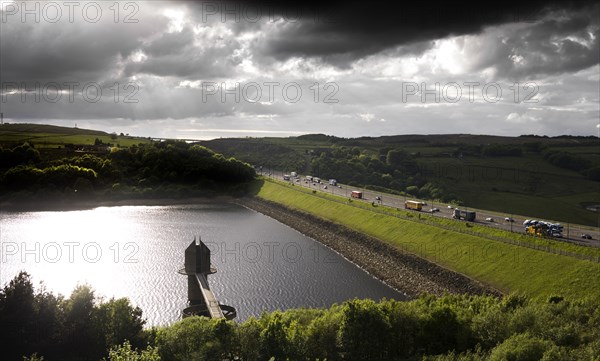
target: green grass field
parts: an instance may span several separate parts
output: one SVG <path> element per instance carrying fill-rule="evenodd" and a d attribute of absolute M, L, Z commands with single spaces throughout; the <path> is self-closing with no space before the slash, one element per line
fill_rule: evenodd
<path fill-rule="evenodd" d="M 293 208 L 308 212 L 317 216 L 378 238 L 404 250 L 410 252 L 499 289 L 504 292 L 522 292 L 531 296 L 544 298 L 554 295 L 578 298 L 585 297 L 600 301 L 600 264 L 571 257 L 508 244 L 438 226 L 416 221 L 406 220 L 369 209 L 369 204 L 357 207 L 354 202 L 348 204 L 308 193 L 297 187 L 292 187 L 266 180 L 258 193 L 259 197 L 280 203 Z M 570 245 L 572 251 L 589 252 L 585 247 Z M 517 235 L 504 232 L 518 240 Z"/>
<path fill-rule="evenodd" d="M 464 163 L 452 158 L 424 158 L 418 161 L 436 174 L 433 179 L 451 192 L 459 194 L 464 204 L 470 207 L 514 214 L 534 215 L 538 218 L 593 226 L 598 224 L 598 214 L 586 209 L 582 204 L 600 202 L 600 185 L 596 182 L 587 179 L 572 171 L 561 169 L 546 162 L 533 155 L 527 155 L 518 160 L 525 170 L 528 163 L 532 172 L 522 170 L 516 171 L 510 167 L 511 162 L 516 163 L 515 159 L 494 159 L 493 166 L 486 165 L 483 160 L 478 159 Z"/>
<path fill-rule="evenodd" d="M 115 136 L 102 131 L 37 124 L 4 124 L 0 126 L 0 145 L 9 147 L 21 144 L 27 142 L 34 144 L 36 148 L 55 148 L 64 146 L 66 144 L 89 145 L 93 145 L 97 138 L 106 144 L 111 144 L 118 145 L 122 147 L 128 147 L 142 143 L 149 143 L 150 139 L 130 136 Z"/>

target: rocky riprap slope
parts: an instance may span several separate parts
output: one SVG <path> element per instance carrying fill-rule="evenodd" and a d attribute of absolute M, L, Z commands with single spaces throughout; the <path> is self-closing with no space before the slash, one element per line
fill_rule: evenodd
<path fill-rule="evenodd" d="M 308 213 L 293 209 L 277 203 L 256 197 L 237 199 L 236 203 L 266 215 L 279 221 L 320 242 L 336 251 L 352 262 L 358 265 L 374 276 L 410 298 L 414 298 L 423 293 L 441 295 L 447 293 L 491 294 L 501 296 L 500 292 L 463 275 L 449 270 L 419 257 L 401 250 L 376 238 L 357 232 L 346 227 L 320 218 Z"/>

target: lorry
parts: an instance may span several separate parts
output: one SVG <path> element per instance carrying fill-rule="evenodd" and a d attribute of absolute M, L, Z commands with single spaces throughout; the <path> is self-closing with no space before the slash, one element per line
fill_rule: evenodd
<path fill-rule="evenodd" d="M 422 202 L 415 201 L 411 200 L 407 200 L 409 201 L 405 201 L 405 205 L 404 203 L 405 209 L 410 209 L 414 210 L 421 211 L 423 206 Z"/>
<path fill-rule="evenodd" d="M 353 191 L 352 190 L 351 195 L 352 198 L 363 199 L 363 193 L 360 191 Z"/>
<path fill-rule="evenodd" d="M 456 219 L 463 219 L 467 221 L 474 221 L 476 217 L 476 212 L 472 211 L 467 211 L 458 209 L 454 209 L 453 214 L 453 218 Z"/>
<path fill-rule="evenodd" d="M 533 220 L 527 220 L 522 224 L 525 228 L 525 233 L 536 236 L 541 237 L 550 237 L 561 238 L 564 227 L 558 223 L 553 223 L 545 221 Z"/>
<path fill-rule="evenodd" d="M 336 186 L 337 184 L 337 180 L 335 179 L 329 179 L 329 185 Z"/>

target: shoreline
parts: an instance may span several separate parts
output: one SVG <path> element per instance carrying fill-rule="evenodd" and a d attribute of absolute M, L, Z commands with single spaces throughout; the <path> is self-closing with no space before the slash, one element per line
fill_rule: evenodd
<path fill-rule="evenodd" d="M 345 227 L 304 212 L 293 209 L 277 203 L 255 197 L 237 199 L 232 202 L 268 216 L 327 246 L 387 285 L 404 295 L 409 299 L 413 299 L 424 293 L 428 293 L 440 296 L 447 293 L 460 294 L 488 294 L 501 297 L 501 292 L 459 273 L 450 270 L 412 254 L 401 250 L 381 240 L 355 231 Z"/>
<path fill-rule="evenodd" d="M 106 200 L 72 200 L 36 202 L 12 204 L 0 203 L 0 212 L 34 212 L 87 210 L 102 207 L 141 206 L 162 206 L 219 203 L 230 203 L 239 205 L 270 217 L 321 243 L 382 282 L 410 299 L 414 299 L 424 292 L 440 296 L 447 293 L 460 294 L 488 294 L 501 297 L 501 292 L 459 273 L 447 269 L 441 266 L 395 247 L 391 244 L 305 212 L 293 209 L 283 205 L 256 197 L 246 197 L 238 198 L 224 196 L 183 198 L 129 198 Z"/>
<path fill-rule="evenodd" d="M 229 203 L 235 203 L 235 198 L 231 196 L 226 196 L 205 197 L 177 198 L 130 198 L 99 200 L 90 199 L 84 200 L 65 200 L 17 203 L 0 203 L 0 212 L 35 212 L 58 211 L 64 211 L 87 210 L 102 207 L 141 206 L 158 206 L 181 205 L 199 204 L 220 203 L 226 202 Z"/>

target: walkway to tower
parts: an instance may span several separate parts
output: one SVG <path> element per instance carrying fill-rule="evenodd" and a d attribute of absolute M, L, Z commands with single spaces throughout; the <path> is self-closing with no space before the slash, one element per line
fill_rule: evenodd
<path fill-rule="evenodd" d="M 195 315 L 213 318 L 225 318 L 229 320 L 236 317 L 236 311 L 234 307 L 219 304 L 208 283 L 207 276 L 216 272 L 216 268 L 211 265 L 210 258 L 210 250 L 203 242 L 194 240 L 185 251 L 185 267 L 178 272 L 188 276 L 188 298 L 189 306 L 183 310 L 183 317 Z"/>

